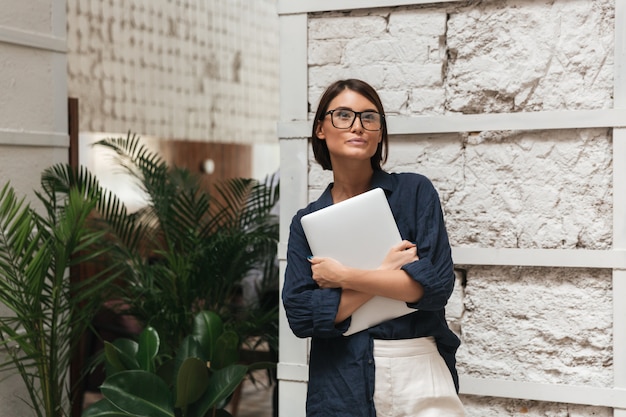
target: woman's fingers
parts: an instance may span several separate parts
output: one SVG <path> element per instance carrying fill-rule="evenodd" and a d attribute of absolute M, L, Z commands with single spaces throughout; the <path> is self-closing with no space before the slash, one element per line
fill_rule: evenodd
<path fill-rule="evenodd" d="M 399 269 L 406 264 L 418 260 L 417 253 L 417 248 L 415 244 L 407 240 L 403 240 L 403 241 L 392 247 L 383 261 L 379 269 L 387 269 L 391 270 L 395 269 Z"/>
<path fill-rule="evenodd" d="M 319 257 L 309 257 L 308 259 L 311 264 L 312 276 L 313 280 L 322 288 L 335 288 L 340 287 L 339 282 L 341 278 L 343 265 L 337 261 L 331 258 Z"/>
<path fill-rule="evenodd" d="M 397 245 L 398 249 L 403 250 L 416 247 L 416 244 L 407 240 L 404 240 Z"/>

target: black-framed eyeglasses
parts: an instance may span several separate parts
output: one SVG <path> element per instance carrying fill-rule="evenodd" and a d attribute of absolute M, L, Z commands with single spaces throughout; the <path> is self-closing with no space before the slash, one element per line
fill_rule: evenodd
<path fill-rule="evenodd" d="M 362 126 L 365 130 L 372 131 L 377 131 L 382 129 L 382 122 L 384 115 L 374 111 L 368 111 L 358 112 L 348 109 L 340 109 L 329 110 L 324 115 L 331 115 L 331 122 L 334 127 L 338 129 L 350 129 L 358 115 Z"/>

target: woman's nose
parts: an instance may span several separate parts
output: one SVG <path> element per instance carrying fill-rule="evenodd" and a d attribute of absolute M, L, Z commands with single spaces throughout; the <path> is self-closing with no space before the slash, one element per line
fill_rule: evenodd
<path fill-rule="evenodd" d="M 363 127 L 361 121 L 360 115 L 355 115 L 355 118 L 351 127 L 351 130 L 354 131 L 363 131 Z"/>

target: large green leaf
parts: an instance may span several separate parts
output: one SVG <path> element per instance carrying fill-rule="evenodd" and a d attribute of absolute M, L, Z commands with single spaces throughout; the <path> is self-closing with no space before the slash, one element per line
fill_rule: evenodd
<path fill-rule="evenodd" d="M 181 408 L 188 406 L 199 399 L 206 390 L 209 384 L 209 374 L 206 362 L 196 358 L 187 358 L 182 364 L 177 375 L 176 392 L 176 407 Z"/>
<path fill-rule="evenodd" d="M 194 316 L 193 329 L 193 334 L 197 339 L 202 347 L 205 349 L 210 360 L 212 359 L 217 341 L 223 331 L 223 323 L 221 317 L 212 311 L 202 311 Z"/>
<path fill-rule="evenodd" d="M 105 361 L 106 374 L 109 376 L 122 371 L 127 370 L 127 368 L 122 361 L 120 357 L 122 353 L 111 342 L 105 341 L 104 343 Z"/>
<path fill-rule="evenodd" d="M 154 374 L 145 371 L 137 370 L 120 372 L 106 379 L 100 388 L 103 395 L 107 399 L 116 407 L 132 415 L 155 417 L 174 417 L 174 410 L 172 398 L 166 383 Z"/>
<path fill-rule="evenodd" d="M 198 341 L 196 337 L 190 335 L 185 338 L 179 347 L 176 354 L 174 369 L 175 375 L 177 375 L 180 368 L 185 360 L 189 358 L 195 358 L 199 359 L 205 363 L 209 360 L 208 356 Z"/>
<path fill-rule="evenodd" d="M 219 370 L 235 363 L 239 360 L 239 354 L 240 344 L 238 335 L 233 331 L 226 331 L 219 336 L 216 345 L 215 351 L 211 363 L 211 368 Z"/>
<path fill-rule="evenodd" d="M 107 369 L 107 373 L 109 376 L 115 373 L 125 370 L 139 370 L 140 366 L 137 359 L 138 343 L 132 340 L 125 338 L 118 338 L 111 343 L 109 342 L 105 342 L 105 356 Z"/>
<path fill-rule="evenodd" d="M 128 413 L 124 412 L 117 408 L 110 402 L 106 399 L 102 399 L 88 407 L 81 415 L 81 417 L 127 417 L 130 415 Z"/>
<path fill-rule="evenodd" d="M 141 369 L 151 372 L 155 372 L 155 359 L 158 353 L 160 344 L 159 336 L 156 330 L 152 327 L 148 325 L 142 332 L 139 337 L 138 346 L 138 350 L 136 356 L 138 362 Z"/>
<path fill-rule="evenodd" d="M 235 364 L 214 372 L 211 376 L 209 387 L 200 400 L 190 406 L 187 417 L 204 417 L 209 410 L 215 407 L 230 396 L 246 376 L 248 369 L 245 365 Z"/>

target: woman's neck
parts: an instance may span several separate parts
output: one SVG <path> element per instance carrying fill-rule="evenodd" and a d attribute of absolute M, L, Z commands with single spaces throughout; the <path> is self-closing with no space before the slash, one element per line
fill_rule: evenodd
<path fill-rule="evenodd" d="M 371 185 L 371 181 L 373 176 L 373 170 L 368 162 L 368 169 L 337 169 L 333 168 L 333 174 L 334 182 L 331 194 L 333 198 L 333 202 L 337 203 L 360 194 L 369 190 Z"/>

